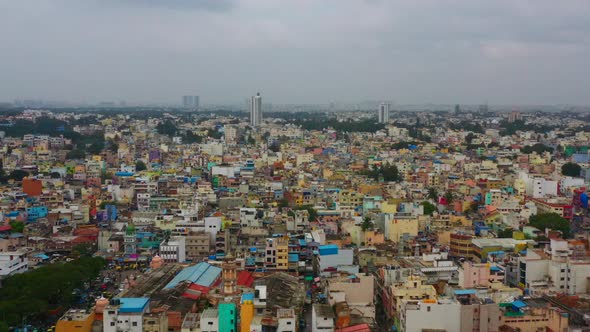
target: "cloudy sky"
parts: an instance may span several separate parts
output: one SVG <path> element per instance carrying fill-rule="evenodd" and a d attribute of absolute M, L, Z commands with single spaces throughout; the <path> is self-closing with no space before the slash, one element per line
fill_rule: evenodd
<path fill-rule="evenodd" d="M 260 90 L 267 101 L 275 103 L 319 103 L 390 99 L 401 104 L 411 103 L 570 104 L 590 104 L 590 0 L 199 0 L 0 0 L 0 102 L 21 98 L 95 102 L 107 100 L 137 102 L 176 102 L 184 94 L 199 94 L 203 103 L 224 103 L 241 102 L 248 96 Z"/>

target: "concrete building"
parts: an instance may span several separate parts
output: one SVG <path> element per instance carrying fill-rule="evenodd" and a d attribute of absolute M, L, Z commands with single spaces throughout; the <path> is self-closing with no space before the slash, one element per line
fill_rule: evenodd
<path fill-rule="evenodd" d="M 186 235 L 185 243 L 186 251 L 186 259 L 193 262 L 197 262 L 203 259 L 208 257 L 210 253 L 211 242 L 211 238 L 209 233 L 205 232 L 191 232 Z"/>
<path fill-rule="evenodd" d="M 386 103 L 382 103 L 379 105 L 378 116 L 378 122 L 381 123 L 387 123 L 389 122 L 390 114 L 390 104 Z"/>
<path fill-rule="evenodd" d="M 55 332 L 91 332 L 95 317 L 95 312 L 89 312 L 85 310 L 71 309 L 66 312 L 58 321 L 55 326 Z"/>
<path fill-rule="evenodd" d="M 250 125 L 253 127 L 259 127 L 262 123 L 263 116 L 262 111 L 262 99 L 259 92 L 258 94 L 257 92 L 256 96 L 252 96 L 250 99 L 249 112 L 250 110 Z"/>
<path fill-rule="evenodd" d="M 219 313 L 218 309 L 208 308 L 202 312 L 200 324 L 201 332 L 221 332 L 219 322 Z"/>
<path fill-rule="evenodd" d="M 5 252 L 0 252 L 0 278 L 4 278 L 11 275 L 21 273 L 28 271 L 28 264 L 29 264 L 27 255 L 25 252 L 17 251 L 9 251 Z"/>
<path fill-rule="evenodd" d="M 191 109 L 198 110 L 200 101 L 200 97 L 199 96 L 191 95 L 187 95 L 182 97 L 182 104 L 184 108 L 188 108 Z"/>
<path fill-rule="evenodd" d="M 335 316 L 331 306 L 324 304 L 314 304 L 312 310 L 312 321 L 311 332 L 333 332 L 335 327 L 334 320 Z"/>
<path fill-rule="evenodd" d="M 116 332 L 120 331 L 137 332 L 143 332 L 143 315 L 149 312 L 149 298 L 120 298 L 111 300 L 110 304 L 106 307 L 103 313 L 103 326 L 104 332 Z"/>
<path fill-rule="evenodd" d="M 296 324 L 296 318 L 295 311 L 292 307 L 287 309 L 277 309 L 277 317 L 278 323 L 277 332 L 293 332 L 297 331 Z"/>
<path fill-rule="evenodd" d="M 219 325 L 220 331 L 229 332 L 236 332 L 237 320 L 237 311 L 235 303 L 220 303 L 218 307 L 219 317 Z"/>
<path fill-rule="evenodd" d="M 159 252 L 160 256 L 164 261 L 169 263 L 180 262 L 186 262 L 186 238 L 183 236 L 176 236 L 171 238 L 167 241 L 161 243 L 159 248 Z"/>

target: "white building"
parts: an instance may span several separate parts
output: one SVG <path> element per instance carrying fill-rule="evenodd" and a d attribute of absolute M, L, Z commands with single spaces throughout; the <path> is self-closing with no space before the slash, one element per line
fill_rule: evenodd
<path fill-rule="evenodd" d="M 159 253 L 162 258 L 165 262 L 186 262 L 186 248 L 185 241 L 186 243 L 186 238 L 182 236 L 176 236 L 170 238 L 167 242 L 163 242 L 160 244 Z"/>
<path fill-rule="evenodd" d="M 121 298 L 111 300 L 110 304 L 106 307 L 103 313 L 103 332 L 118 332 L 122 331 L 129 332 L 143 332 L 143 315 L 149 312 L 149 298 Z"/>
<path fill-rule="evenodd" d="M 258 94 L 257 92 L 256 96 L 252 96 L 250 99 L 250 110 L 250 125 L 254 127 L 257 127 L 261 125 L 263 116 L 262 113 L 262 99 L 259 92 Z"/>
<path fill-rule="evenodd" d="M 202 332 L 222 332 L 219 329 L 219 313 L 218 309 L 209 308 L 204 310 L 201 316 L 200 327 Z"/>
<path fill-rule="evenodd" d="M 10 251 L 6 252 L 0 252 L 0 278 L 2 278 L 15 274 L 26 272 L 28 269 L 28 259 L 26 253 L 18 251 Z"/>
<path fill-rule="evenodd" d="M 256 219 L 257 211 L 255 208 L 240 208 L 240 223 L 241 227 L 260 227 L 260 225 L 259 220 Z"/>
<path fill-rule="evenodd" d="M 378 122 L 381 123 L 385 123 L 389 122 L 390 104 L 386 103 L 382 103 L 379 105 L 378 118 Z"/>
<path fill-rule="evenodd" d="M 278 323 L 277 332 L 292 332 L 296 331 L 296 317 L 295 312 L 293 308 L 286 309 L 277 309 L 277 317 Z"/>
<path fill-rule="evenodd" d="M 314 304 L 312 311 L 312 323 L 311 332 L 330 332 L 334 331 L 335 326 L 334 321 L 335 316 L 331 306 L 326 304 Z"/>

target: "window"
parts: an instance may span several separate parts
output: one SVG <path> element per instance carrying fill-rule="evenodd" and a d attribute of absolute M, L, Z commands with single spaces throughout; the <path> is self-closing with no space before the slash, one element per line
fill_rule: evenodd
<path fill-rule="evenodd" d="M 208 325 L 213 325 L 213 323 L 214 322 L 210 321 L 209 320 Z"/>
<path fill-rule="evenodd" d="M 132 326 L 137 326 L 138 325 L 137 322 L 132 322 Z"/>
<path fill-rule="evenodd" d="M 427 308 L 427 312 L 430 312 L 431 311 L 431 307 L 429 305 Z"/>
<path fill-rule="evenodd" d="M 115 322 L 111 322 L 110 325 L 111 326 L 115 326 Z"/>

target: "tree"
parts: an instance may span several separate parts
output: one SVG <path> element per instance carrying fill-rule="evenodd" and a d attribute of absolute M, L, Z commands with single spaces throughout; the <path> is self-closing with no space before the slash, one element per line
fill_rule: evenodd
<path fill-rule="evenodd" d="M 81 149 L 77 149 L 70 151 L 66 154 L 66 158 L 69 159 L 84 159 L 86 154 L 85 155 L 85 151 Z"/>
<path fill-rule="evenodd" d="M 397 166 L 388 164 L 385 164 L 381 169 L 381 173 L 383 177 L 384 181 L 389 182 L 398 181 L 399 179 L 399 172 Z"/>
<path fill-rule="evenodd" d="M 251 145 L 255 145 L 256 144 L 256 140 L 251 136 L 248 136 L 247 143 Z"/>
<path fill-rule="evenodd" d="M 425 216 L 426 215 L 432 215 L 437 209 L 435 205 L 427 201 L 423 201 L 421 204 L 423 207 Z"/>
<path fill-rule="evenodd" d="M 93 154 L 91 155 L 96 155 L 101 153 L 104 147 L 104 141 L 102 140 L 97 140 L 99 141 L 92 142 L 88 148 L 87 149 L 88 153 Z"/>
<path fill-rule="evenodd" d="M 445 200 L 446 198 L 447 204 L 448 204 L 452 203 L 454 199 L 453 193 L 451 191 L 447 191 L 444 195 Z"/>
<path fill-rule="evenodd" d="M 581 170 L 581 166 L 578 164 L 570 162 L 568 162 L 562 166 L 561 171 L 562 175 L 574 177 L 578 177 L 580 174 Z"/>
<path fill-rule="evenodd" d="M 170 137 L 176 136 L 176 134 L 178 130 L 176 126 L 172 121 L 168 120 L 158 124 L 156 127 L 157 132 L 161 135 L 166 135 Z"/>
<path fill-rule="evenodd" d="M 96 251 L 96 246 L 92 243 L 80 243 L 72 248 L 72 251 L 75 257 L 92 257 L 92 256 Z"/>
<path fill-rule="evenodd" d="M 9 224 L 11 227 L 11 232 L 16 233 L 23 233 L 25 225 L 23 222 L 19 221 L 10 221 Z"/>
<path fill-rule="evenodd" d="M 438 193 L 435 187 L 429 187 L 428 190 L 428 199 L 432 200 L 433 201 L 437 202 L 438 198 Z"/>
<path fill-rule="evenodd" d="M 21 181 L 30 174 L 24 170 L 16 169 L 10 173 L 9 178 L 13 179 L 16 181 Z"/>
<path fill-rule="evenodd" d="M 295 208 L 298 210 L 307 210 L 309 215 L 308 220 L 311 222 L 316 220 L 318 213 L 317 215 L 317 210 L 312 207 L 314 206 L 308 205 L 302 205 Z"/>
<path fill-rule="evenodd" d="M 278 142 L 274 142 L 269 146 L 269 150 L 273 151 L 274 152 L 279 152 L 280 150 L 280 144 Z"/>
<path fill-rule="evenodd" d="M 541 154 L 545 152 L 549 152 L 552 153 L 554 149 L 541 143 L 537 143 L 532 146 L 528 146 L 528 145 L 521 148 L 521 152 L 526 154 L 530 154 L 534 152 L 538 153 L 536 154 Z"/>
<path fill-rule="evenodd" d="M 513 238 L 513 236 L 514 230 L 511 228 L 505 228 L 507 229 L 499 230 L 497 236 L 499 238 Z"/>
<path fill-rule="evenodd" d="M 362 231 L 367 231 L 365 230 L 373 229 L 374 225 L 374 224 L 369 217 L 365 217 L 362 223 L 361 222 L 361 227 Z"/>
<path fill-rule="evenodd" d="M 544 213 L 531 216 L 529 219 L 529 225 L 537 228 L 543 231 L 547 229 L 561 231 L 564 238 L 569 237 L 570 233 L 570 224 L 568 220 L 556 213 Z"/>
<path fill-rule="evenodd" d="M 147 168 L 146 164 L 141 160 L 138 160 L 136 163 L 136 171 L 139 172 L 146 170 Z"/>

